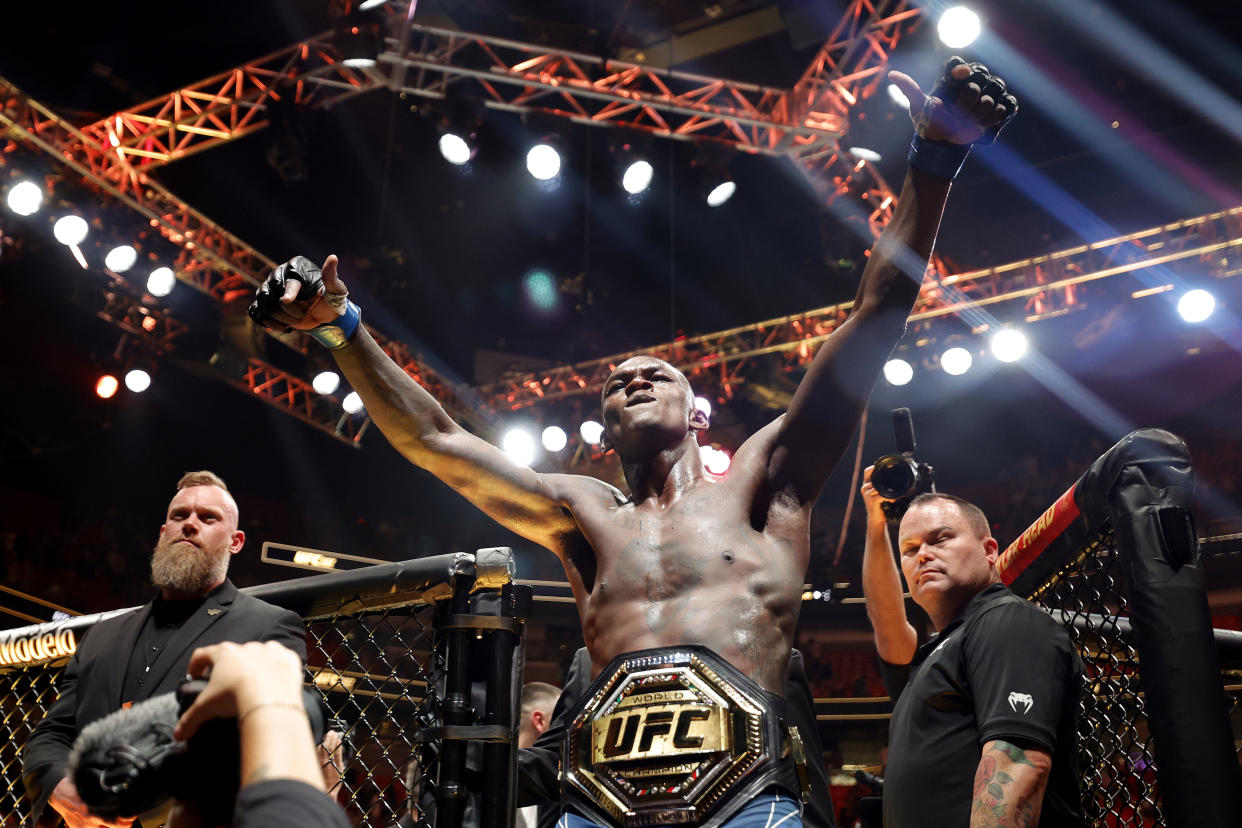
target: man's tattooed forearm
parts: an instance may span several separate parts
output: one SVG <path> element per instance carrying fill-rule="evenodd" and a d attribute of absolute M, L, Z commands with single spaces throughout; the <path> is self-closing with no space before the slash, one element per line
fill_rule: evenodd
<path fill-rule="evenodd" d="M 975 775 L 970 828 L 989 828 L 993 826 L 1013 826 L 1017 828 L 1034 828 L 1038 823 L 1044 785 L 1039 777 L 1046 771 L 1030 759 L 1025 750 L 1007 742 L 996 740 L 987 744 Z M 1021 778 L 1016 786 L 1014 774 Z"/>

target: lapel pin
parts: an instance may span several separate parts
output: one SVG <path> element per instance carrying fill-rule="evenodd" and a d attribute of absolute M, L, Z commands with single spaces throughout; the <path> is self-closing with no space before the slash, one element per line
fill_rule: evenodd
<path fill-rule="evenodd" d="M 206 613 L 210 616 L 215 616 L 221 614 L 224 610 L 217 608 L 209 608 Z"/>

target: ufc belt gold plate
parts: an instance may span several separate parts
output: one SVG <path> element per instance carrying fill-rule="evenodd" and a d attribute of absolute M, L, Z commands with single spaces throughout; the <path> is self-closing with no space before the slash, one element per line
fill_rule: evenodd
<path fill-rule="evenodd" d="M 656 655 L 640 655 L 625 660 L 588 701 L 571 726 L 565 780 L 624 826 L 695 823 L 740 779 L 765 758 L 763 720 L 765 704 L 761 696 L 725 679 L 701 653 L 671 649 Z"/>

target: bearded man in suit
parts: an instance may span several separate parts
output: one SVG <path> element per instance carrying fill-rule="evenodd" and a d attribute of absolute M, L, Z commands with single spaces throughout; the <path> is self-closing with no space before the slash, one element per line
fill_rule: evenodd
<path fill-rule="evenodd" d="M 246 534 L 238 528 L 239 511 L 223 480 L 209 470 L 184 474 L 172 499 L 151 560 L 152 583 L 159 591 L 152 601 L 135 610 L 111 617 L 93 626 L 58 681 L 58 698 L 37 726 L 23 749 L 23 780 L 32 803 L 30 823 L 41 828 L 55 825 L 58 813 L 68 828 L 124 828 L 134 823 L 132 817 L 109 822 L 89 814 L 67 772 L 68 757 L 77 736 L 86 725 L 122 707 L 174 690 L 186 675 L 191 654 L 197 648 L 222 642 L 274 641 L 290 648 L 304 661 L 306 654 L 305 630 L 298 615 L 240 592 L 227 578 L 229 559 L 243 548 Z"/>

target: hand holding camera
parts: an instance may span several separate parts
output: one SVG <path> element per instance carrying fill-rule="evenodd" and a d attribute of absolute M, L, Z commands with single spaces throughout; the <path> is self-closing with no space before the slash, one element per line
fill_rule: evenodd
<path fill-rule="evenodd" d="M 914 435 L 911 411 L 903 407 L 892 411 L 898 453 L 882 455 L 864 473 L 864 483 L 861 491 L 867 506 L 869 520 L 876 508 L 882 510 L 884 517 L 891 522 L 899 521 L 914 496 L 921 493 L 935 491 L 934 469 L 928 464 L 917 461 L 914 456 L 917 446 Z"/>

